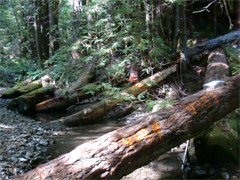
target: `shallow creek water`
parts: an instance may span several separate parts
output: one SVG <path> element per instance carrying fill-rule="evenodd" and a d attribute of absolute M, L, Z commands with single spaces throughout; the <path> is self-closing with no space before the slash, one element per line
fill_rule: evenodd
<path fill-rule="evenodd" d="M 113 119 L 115 120 L 106 120 L 100 123 L 91 125 L 86 125 L 79 127 L 76 129 L 69 130 L 64 134 L 57 137 L 54 144 L 49 148 L 50 153 L 51 151 L 52 157 L 53 159 L 59 156 L 59 155 L 67 153 L 71 151 L 78 146 L 88 141 L 96 139 L 101 136 L 107 133 L 115 130 L 123 126 L 125 124 L 121 123 L 117 123 L 117 120 Z M 70 112 L 64 111 L 63 112 L 45 113 L 38 113 L 30 117 L 38 121 L 42 121 L 47 123 L 47 122 L 61 118 L 70 114 Z"/>
<path fill-rule="evenodd" d="M 125 125 L 124 123 L 118 123 L 117 119 L 109 119 L 100 123 L 91 125 L 87 125 L 79 127 L 79 128 L 67 131 L 66 134 L 61 135 L 57 137 L 54 144 L 49 147 L 49 152 L 52 156 L 51 160 L 63 154 L 67 153 L 71 151 L 78 146 L 88 141 L 96 139 L 101 136 L 107 133 L 115 130 Z M 146 166 L 140 168 L 128 175 L 122 178 L 122 180 L 133 179 L 137 179 L 141 180 L 146 179 L 159 179 L 166 176 L 175 178 L 180 179 L 182 176 L 180 167 L 182 162 L 180 160 L 183 155 L 183 150 L 178 149 L 178 151 L 166 153 Z M 38 121 L 48 122 L 52 120 L 58 119 L 69 114 L 65 112 L 60 113 L 45 113 L 35 114 L 32 118 Z"/>

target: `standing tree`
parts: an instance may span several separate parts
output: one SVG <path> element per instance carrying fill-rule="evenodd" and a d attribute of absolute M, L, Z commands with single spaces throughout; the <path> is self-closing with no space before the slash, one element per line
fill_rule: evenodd
<path fill-rule="evenodd" d="M 52 56 L 59 48 L 58 35 L 58 14 L 59 10 L 60 2 L 59 0 L 49 0 L 48 2 L 49 20 L 49 32 L 50 46 L 50 50 Z"/>

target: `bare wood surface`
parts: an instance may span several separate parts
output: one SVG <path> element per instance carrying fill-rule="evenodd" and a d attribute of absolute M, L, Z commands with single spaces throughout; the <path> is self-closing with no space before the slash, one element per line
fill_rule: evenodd
<path fill-rule="evenodd" d="M 213 50 L 210 54 L 208 58 L 208 64 L 206 73 L 205 78 L 205 83 L 212 82 L 210 81 L 217 80 L 226 80 L 229 76 L 229 66 L 227 60 L 227 58 L 223 50 L 219 48 Z"/>
<path fill-rule="evenodd" d="M 230 43 L 240 38 L 240 30 L 236 31 L 234 31 L 225 35 L 221 36 L 218 37 L 201 43 L 199 43 L 193 46 L 187 48 L 187 55 L 188 57 L 192 57 L 193 56 L 201 53 L 207 50 L 211 50 L 215 48 L 224 44 Z"/>
<path fill-rule="evenodd" d="M 95 120 L 101 117 L 107 112 L 111 110 L 119 103 L 124 101 L 124 99 L 123 98 L 119 98 L 109 97 L 111 98 L 106 98 L 105 100 L 98 102 L 94 104 L 90 107 L 84 109 L 72 115 L 66 117 L 61 120 L 64 125 L 69 126 L 77 126 L 90 123 Z M 175 64 L 165 69 L 160 72 L 153 75 L 130 87 L 118 93 L 122 96 L 126 96 L 132 95 L 134 96 L 152 87 L 163 80 L 168 76 L 173 73 L 177 71 L 177 64 Z"/>
<path fill-rule="evenodd" d="M 180 100 L 172 105 L 153 113 L 146 115 L 135 122 L 102 136 L 95 140 L 82 144 L 69 153 L 65 154 L 22 175 L 14 178 L 20 180 L 45 179 L 66 179 L 70 180 L 81 179 L 117 179 L 150 162 L 159 156 L 172 148 L 197 135 L 208 127 L 214 122 L 220 119 L 230 112 L 239 107 L 239 86 L 240 74 L 228 79 L 224 85 L 215 89 L 202 90 L 198 92 Z"/>

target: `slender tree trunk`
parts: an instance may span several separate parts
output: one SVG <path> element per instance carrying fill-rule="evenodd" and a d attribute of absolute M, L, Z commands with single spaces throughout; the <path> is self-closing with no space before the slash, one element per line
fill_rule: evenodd
<path fill-rule="evenodd" d="M 40 25 L 39 20 L 39 1 L 35 1 L 34 3 L 36 11 L 35 15 L 34 16 L 34 21 L 35 37 L 36 46 L 38 61 L 38 63 L 41 67 L 42 65 L 42 55 L 40 39 L 41 37 Z"/>
<path fill-rule="evenodd" d="M 43 57 L 45 60 L 49 58 L 49 42 L 50 44 L 49 37 L 49 21 L 48 4 L 48 0 L 42 0 L 41 11 L 41 19 L 40 17 L 41 25 L 41 44 L 43 51 Z"/>
<path fill-rule="evenodd" d="M 15 178 L 19 180 L 44 179 L 94 179 L 119 179 L 123 176 L 128 174 L 134 170 L 152 161 L 165 152 L 191 138 L 196 136 L 208 127 L 214 122 L 220 119 L 230 112 L 239 107 L 239 86 L 240 74 L 229 79 L 225 85 L 211 90 L 204 90 L 184 98 L 168 107 L 147 115 L 141 118 L 135 122 L 102 136 L 95 140 L 82 144 L 69 153 L 65 154 L 22 175 Z"/>
<path fill-rule="evenodd" d="M 185 4 L 181 5 L 181 6 L 183 10 L 182 11 L 183 23 L 182 27 L 183 25 L 182 29 L 183 33 L 182 44 L 183 52 L 185 56 L 183 63 L 183 71 L 186 72 L 187 72 L 187 70 L 189 63 L 187 48 L 187 25 L 186 12 L 186 8 L 187 2 L 185 1 L 182 2 Z"/>
<path fill-rule="evenodd" d="M 180 31 L 179 24 L 180 18 L 179 7 L 179 3 L 177 2 L 175 2 L 175 20 L 174 35 L 174 49 L 177 53 L 177 51 L 179 40 L 178 36 L 179 36 L 181 32 Z"/>
<path fill-rule="evenodd" d="M 60 1 L 58 0 L 49 0 L 48 3 L 49 21 L 49 31 L 50 47 L 50 51 L 52 56 L 59 48 L 59 42 L 57 38 L 58 38 L 58 15 L 59 5 Z"/>

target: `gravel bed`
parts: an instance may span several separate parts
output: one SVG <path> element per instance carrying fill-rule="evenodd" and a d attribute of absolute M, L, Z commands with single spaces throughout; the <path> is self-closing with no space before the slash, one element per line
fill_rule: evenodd
<path fill-rule="evenodd" d="M 34 120 L 11 111 L 5 108 L 8 100 L 2 99 L 0 97 L 0 179 L 11 179 L 11 177 L 21 174 L 32 169 L 40 164 L 48 161 L 51 157 L 48 152 L 48 146 L 53 144 L 56 137 L 61 134 L 65 133 L 67 129 L 57 121 L 49 123 L 43 123 L 39 121 Z"/>

